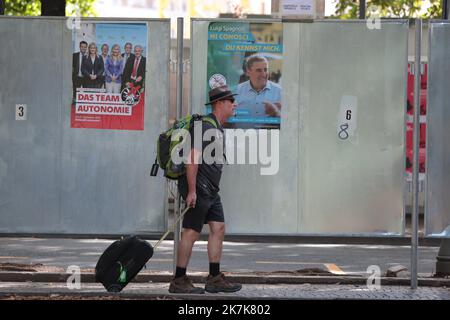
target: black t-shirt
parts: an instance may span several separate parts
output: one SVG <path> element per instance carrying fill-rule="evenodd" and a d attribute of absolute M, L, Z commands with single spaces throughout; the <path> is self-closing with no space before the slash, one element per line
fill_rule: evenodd
<path fill-rule="evenodd" d="M 200 164 L 198 165 L 198 169 L 196 181 L 196 191 L 200 196 L 209 197 L 214 197 L 219 191 L 219 186 L 222 172 L 222 168 L 225 161 L 224 152 L 225 148 L 225 144 L 223 128 L 217 120 L 214 114 L 212 112 L 206 116 L 212 118 L 218 127 L 213 126 L 210 122 L 203 120 L 202 123 L 202 137 L 204 137 L 205 132 L 210 129 L 214 131 L 214 135 L 211 140 L 205 141 L 201 138 L 202 144 L 202 159 Z M 211 148 L 205 154 L 205 149 L 217 138 L 222 139 L 222 143 L 223 149 L 220 155 L 217 155 L 217 159 L 221 159 L 219 161 L 215 161 L 210 164 L 206 163 L 204 158 L 210 153 Z M 179 185 L 179 190 L 183 197 L 186 197 L 188 190 L 187 175 L 183 175 L 179 180 L 178 187 Z M 192 148 L 194 148 L 194 142 L 196 138 L 194 134 L 194 127 L 193 125 L 190 131 Z M 215 156 L 214 151 L 213 151 L 211 156 Z"/>

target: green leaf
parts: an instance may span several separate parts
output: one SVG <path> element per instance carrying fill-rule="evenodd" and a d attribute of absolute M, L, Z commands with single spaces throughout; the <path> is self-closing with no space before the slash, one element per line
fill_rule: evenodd
<path fill-rule="evenodd" d="M 442 0 L 366 0 L 366 16 L 377 15 L 382 18 L 423 18 L 427 19 L 432 18 L 440 18 L 442 14 Z M 359 0 L 334 0 L 334 4 L 336 5 L 336 11 L 334 17 L 344 19 L 353 19 L 358 18 L 359 8 Z M 425 10 L 426 6 L 428 2 L 431 6 Z"/>

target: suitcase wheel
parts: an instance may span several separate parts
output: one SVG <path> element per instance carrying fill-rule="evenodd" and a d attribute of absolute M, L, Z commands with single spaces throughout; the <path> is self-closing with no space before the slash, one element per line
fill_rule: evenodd
<path fill-rule="evenodd" d="M 121 291 L 122 290 L 122 286 L 115 284 L 111 285 L 107 288 L 108 293 L 109 292 L 114 292 L 116 293 Z"/>

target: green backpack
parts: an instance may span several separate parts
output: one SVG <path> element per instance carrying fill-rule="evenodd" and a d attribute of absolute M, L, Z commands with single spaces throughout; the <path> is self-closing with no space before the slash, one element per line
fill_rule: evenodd
<path fill-rule="evenodd" d="M 217 124 L 211 117 L 195 114 L 193 115 L 189 115 L 176 121 L 170 129 L 160 134 L 157 143 L 157 156 L 151 171 L 151 176 L 156 176 L 159 165 L 164 171 L 165 178 L 176 180 L 186 173 L 186 168 L 184 163 L 176 164 L 172 162 L 172 152 L 182 152 L 182 145 L 179 145 L 184 141 L 183 133 L 189 132 L 194 125 L 194 121 L 206 121 L 211 124 L 217 129 Z M 179 129 L 184 129 L 183 131 L 179 131 Z M 173 149 L 177 146 L 177 150 Z"/>

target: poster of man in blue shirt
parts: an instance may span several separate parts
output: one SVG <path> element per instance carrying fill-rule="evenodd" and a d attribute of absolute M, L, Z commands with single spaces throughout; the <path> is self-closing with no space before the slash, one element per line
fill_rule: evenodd
<path fill-rule="evenodd" d="M 233 92 L 239 94 L 235 97 L 237 104 L 236 113 L 222 126 L 229 129 L 280 129 L 280 120 L 282 105 L 282 98 L 281 73 L 283 62 L 283 29 L 281 23 L 215 22 L 210 22 L 208 30 L 207 88 L 206 92 L 217 86 L 228 85 Z"/>
<path fill-rule="evenodd" d="M 249 79 L 241 83 L 237 87 L 237 92 L 236 100 L 238 104 L 235 117 L 250 117 L 249 120 L 256 123 L 262 120 L 258 118 L 264 118 L 264 123 L 272 127 L 279 127 L 279 121 L 281 113 L 281 85 L 269 80 L 269 64 L 266 58 L 261 55 L 255 54 L 247 57 L 245 64 L 245 72 Z"/>

